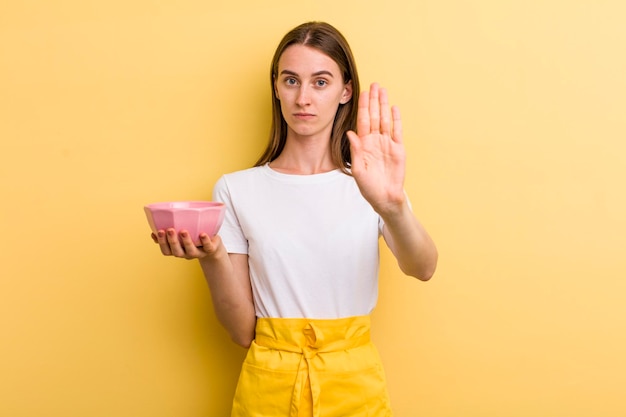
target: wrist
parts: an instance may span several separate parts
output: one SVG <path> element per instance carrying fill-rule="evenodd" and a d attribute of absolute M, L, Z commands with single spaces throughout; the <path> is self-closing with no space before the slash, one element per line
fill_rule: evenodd
<path fill-rule="evenodd" d="M 388 228 L 399 229 L 403 229 L 414 220 L 414 215 L 410 206 L 407 199 L 401 203 L 389 207 L 388 210 L 379 213 L 383 221 Z"/>
<path fill-rule="evenodd" d="M 403 192 L 402 195 L 394 199 L 390 199 L 379 207 L 375 207 L 375 211 L 382 217 L 385 222 L 392 221 L 397 218 L 401 218 L 407 214 L 412 214 L 411 209 L 406 196 Z"/>

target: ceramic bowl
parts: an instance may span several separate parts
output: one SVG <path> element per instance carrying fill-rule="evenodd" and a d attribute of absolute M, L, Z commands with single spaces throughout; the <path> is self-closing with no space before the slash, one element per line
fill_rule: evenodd
<path fill-rule="evenodd" d="M 169 228 L 174 228 L 178 233 L 182 230 L 187 230 L 197 246 L 201 245 L 199 235 L 203 232 L 212 237 L 216 235 L 220 228 L 224 219 L 225 209 L 224 204 L 220 202 L 202 201 L 177 201 L 173 202 L 164 202 L 149 204 L 143 207 L 151 229 L 155 233 L 159 230 L 165 230 Z"/>

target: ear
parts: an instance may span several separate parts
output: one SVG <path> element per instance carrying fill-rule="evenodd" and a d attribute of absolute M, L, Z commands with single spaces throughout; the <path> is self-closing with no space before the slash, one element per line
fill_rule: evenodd
<path fill-rule="evenodd" d="M 276 99 L 280 101 L 280 98 L 278 92 L 277 86 L 277 82 L 276 77 L 273 77 L 273 84 L 274 94 L 276 98 Z"/>
<path fill-rule="evenodd" d="M 349 81 L 349 82 L 344 85 L 344 89 L 341 100 L 340 99 L 340 104 L 345 104 L 349 102 L 352 98 L 353 93 L 352 80 Z"/>

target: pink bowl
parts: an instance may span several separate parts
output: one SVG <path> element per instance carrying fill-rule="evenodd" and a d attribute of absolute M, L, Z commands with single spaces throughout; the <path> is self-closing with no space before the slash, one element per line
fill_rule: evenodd
<path fill-rule="evenodd" d="M 220 202 L 200 201 L 180 201 L 176 202 L 165 202 L 149 204 L 144 207 L 147 219 L 154 234 L 159 230 L 165 230 L 169 228 L 174 228 L 178 233 L 182 230 L 187 230 L 192 238 L 195 245 L 201 245 L 199 236 L 203 231 L 212 237 L 216 235 L 224 220 L 225 208 L 224 204 Z"/>

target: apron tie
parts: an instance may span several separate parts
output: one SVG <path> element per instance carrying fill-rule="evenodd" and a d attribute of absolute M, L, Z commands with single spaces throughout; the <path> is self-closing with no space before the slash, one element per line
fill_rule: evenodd
<path fill-rule="evenodd" d="M 349 336 L 345 338 L 326 341 L 322 329 L 313 322 L 309 322 L 301 329 L 304 337 L 290 340 L 277 339 L 265 334 L 257 334 L 255 340 L 258 345 L 273 349 L 300 354 L 301 356 L 292 395 L 290 411 L 290 417 L 298 417 L 302 397 L 306 391 L 306 383 L 308 378 L 312 399 L 313 417 L 320 417 L 319 399 L 320 395 L 320 386 L 312 363 L 319 354 L 350 349 L 365 345 L 370 342 L 370 333 L 369 329 L 360 334 Z"/>

